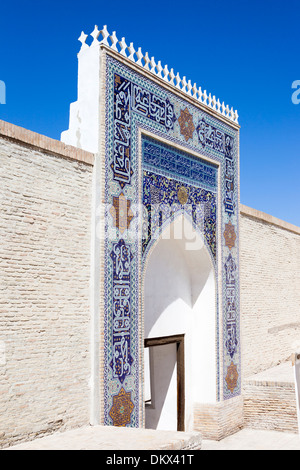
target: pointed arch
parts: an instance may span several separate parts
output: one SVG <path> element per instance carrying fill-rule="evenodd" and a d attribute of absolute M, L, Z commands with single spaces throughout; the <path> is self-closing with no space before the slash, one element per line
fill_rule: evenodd
<path fill-rule="evenodd" d="M 217 288 L 215 268 L 211 254 L 206 245 L 200 232 L 194 228 L 189 218 L 184 213 L 166 226 L 158 238 L 151 245 L 144 262 L 143 279 L 143 316 L 144 338 L 149 338 L 176 335 L 185 335 L 185 354 L 186 388 L 189 392 L 186 399 L 185 420 L 187 429 L 192 429 L 193 415 L 193 402 L 216 402 L 216 355 L 217 333 Z"/>

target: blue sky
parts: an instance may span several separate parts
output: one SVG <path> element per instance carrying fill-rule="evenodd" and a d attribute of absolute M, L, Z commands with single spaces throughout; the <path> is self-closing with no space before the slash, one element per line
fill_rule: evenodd
<path fill-rule="evenodd" d="M 241 203 L 273 215 L 300 227 L 300 106 L 292 103 L 292 83 L 300 78 L 300 0 L 227 0 L 195 1 L 185 2 L 177 0 L 129 1 L 57 0 L 11 0 L 0 3 L 0 45 L 1 49 L 0 78 L 6 85 L 6 105 L 0 104 L 0 119 L 4 120 L 59 140 L 60 133 L 68 128 L 69 104 L 77 99 L 77 54 L 81 46 L 77 40 L 82 30 L 87 34 L 92 32 L 96 23 L 101 28 L 105 23 L 110 33 L 115 30 L 119 39 L 125 36 L 127 44 L 132 42 L 157 60 L 198 85 L 238 111 L 240 126 L 240 153 Z"/>

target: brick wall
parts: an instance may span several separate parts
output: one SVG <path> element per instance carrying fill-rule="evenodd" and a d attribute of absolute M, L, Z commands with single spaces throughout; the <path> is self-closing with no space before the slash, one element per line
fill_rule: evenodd
<path fill-rule="evenodd" d="M 67 429 L 88 424 L 90 416 L 90 394 L 89 383 L 91 372 L 90 341 L 90 240 L 93 155 L 57 141 L 0 121 L 0 410 L 0 448 L 58 430 Z M 242 354 L 243 376 L 247 377 L 283 361 L 294 351 L 296 341 L 300 346 L 300 229 L 241 205 L 240 232 Z M 214 406 L 195 405 L 195 427 L 207 435 L 218 439 L 240 428 L 243 422 L 241 398 L 231 403 L 221 403 Z"/>
<path fill-rule="evenodd" d="M 286 223 L 273 217 L 241 205 L 240 230 L 240 256 L 241 272 L 240 276 L 241 292 L 242 356 L 243 376 L 247 377 L 277 364 L 287 359 L 294 351 L 296 344 L 300 345 L 300 228 Z"/>
<path fill-rule="evenodd" d="M 194 430 L 199 431 L 204 439 L 220 440 L 239 431 L 244 426 L 243 407 L 243 400 L 241 396 L 239 396 L 232 399 L 216 403 L 217 404 L 194 404 Z"/>
<path fill-rule="evenodd" d="M 62 429 L 89 424 L 89 390 L 88 383 L 90 375 L 89 330 L 90 310 L 89 301 L 91 186 L 93 155 L 71 147 L 51 139 L 0 121 L 0 312 L 0 447 Z"/>

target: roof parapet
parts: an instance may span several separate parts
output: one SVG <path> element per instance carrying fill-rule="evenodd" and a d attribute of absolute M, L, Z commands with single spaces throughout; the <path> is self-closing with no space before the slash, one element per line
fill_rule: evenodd
<path fill-rule="evenodd" d="M 210 93 L 208 94 L 206 90 L 202 91 L 201 87 L 197 87 L 195 82 L 193 86 L 190 80 L 186 80 L 186 77 L 181 78 L 178 72 L 176 76 L 172 67 L 169 71 L 168 65 L 162 66 L 161 61 L 155 61 L 154 57 L 150 58 L 148 52 L 144 54 L 140 47 L 136 50 L 131 42 L 128 47 L 124 37 L 119 41 L 114 30 L 112 34 L 108 32 L 106 24 L 103 29 L 99 30 L 97 24 L 91 34 L 93 41 L 90 46 L 86 42 L 88 36 L 83 31 L 78 39 L 82 44 L 79 52 L 98 44 L 103 44 L 142 67 L 181 91 L 194 98 L 199 102 L 207 106 L 238 125 L 238 115 L 237 111 L 230 108 Z"/>

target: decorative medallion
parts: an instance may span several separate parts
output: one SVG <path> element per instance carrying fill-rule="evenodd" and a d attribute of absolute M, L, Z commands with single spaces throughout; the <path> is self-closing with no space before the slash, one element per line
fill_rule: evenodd
<path fill-rule="evenodd" d="M 113 397 L 113 405 L 109 413 L 109 414 L 113 421 L 113 426 L 124 427 L 128 424 L 130 424 L 131 418 L 131 414 L 134 408 L 134 404 L 131 400 L 131 392 L 126 392 L 122 387 L 119 394 Z"/>
<path fill-rule="evenodd" d="M 122 192 L 118 197 L 113 197 L 113 205 L 110 209 L 110 214 L 112 215 L 114 222 L 114 226 L 119 229 L 121 234 L 123 234 L 125 230 L 129 228 L 130 223 L 134 216 L 132 212 L 130 207 L 132 202 L 126 198 Z"/>
<path fill-rule="evenodd" d="M 183 186 L 181 186 L 178 191 L 177 195 L 180 203 L 182 205 L 186 204 L 186 203 L 188 199 L 188 194 L 187 189 Z"/>
<path fill-rule="evenodd" d="M 231 363 L 227 370 L 227 375 L 225 379 L 227 384 L 227 386 L 231 393 L 233 393 L 235 388 L 237 387 L 238 379 L 238 373 L 236 365 L 232 362 Z"/>
<path fill-rule="evenodd" d="M 184 136 L 186 141 L 190 139 L 192 139 L 195 128 L 193 121 L 193 117 L 188 110 L 188 108 L 185 108 L 185 110 L 181 110 L 181 113 L 178 119 L 178 120 L 180 127 L 180 131 L 183 136 Z"/>
<path fill-rule="evenodd" d="M 236 236 L 235 231 L 233 224 L 229 221 L 229 223 L 227 224 L 225 224 L 225 230 L 223 236 L 224 234 L 225 241 L 225 245 L 231 250 L 235 245 Z"/>

